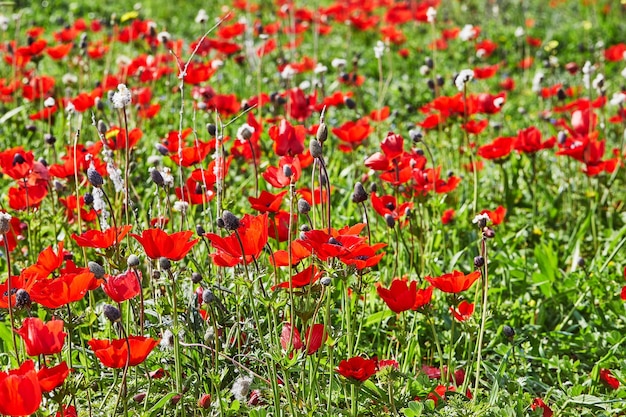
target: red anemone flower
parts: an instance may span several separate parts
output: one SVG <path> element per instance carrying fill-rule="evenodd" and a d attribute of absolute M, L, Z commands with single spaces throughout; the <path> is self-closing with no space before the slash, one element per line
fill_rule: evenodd
<path fill-rule="evenodd" d="M 222 237 L 216 234 L 210 233 L 204 234 L 218 251 L 210 255 L 216 265 L 223 266 L 233 266 L 243 262 L 245 257 L 245 262 L 249 263 L 258 258 L 268 240 L 268 214 L 266 213 L 256 216 L 244 215 L 240 221 L 240 225 L 236 232 L 226 237 Z"/>
<path fill-rule="evenodd" d="M 506 208 L 502 206 L 497 206 L 499 207 L 494 210 L 490 211 L 491 210 L 483 210 L 479 213 L 482 214 L 487 214 L 493 226 L 494 225 L 498 225 L 502 223 L 503 222 L 507 212 Z"/>
<path fill-rule="evenodd" d="M 150 229 L 144 230 L 141 235 L 135 234 L 130 235 L 138 241 L 143 247 L 147 256 L 153 259 L 157 259 L 164 257 L 172 261 L 178 261 L 184 258 L 191 249 L 200 239 L 189 240 L 194 233 L 191 231 L 183 231 L 169 234 L 158 228 Z"/>
<path fill-rule="evenodd" d="M 318 271 L 314 265 L 312 265 L 291 277 L 291 286 L 289 280 L 278 284 L 271 287 L 272 292 L 273 291 L 278 288 L 282 288 L 286 289 L 293 288 L 301 288 L 307 285 L 312 284 L 319 280 L 322 274 L 322 271 Z"/>
<path fill-rule="evenodd" d="M 609 387 L 614 390 L 618 389 L 620 385 L 620 383 L 618 379 L 614 377 L 610 369 L 604 369 L 604 368 L 600 370 L 599 377 L 600 375 L 600 380 Z"/>
<path fill-rule="evenodd" d="M 140 293 L 141 289 L 140 285 L 141 277 L 141 272 L 138 270 L 134 270 L 128 269 L 126 272 L 112 276 L 108 276 L 106 280 L 102 283 L 102 288 L 107 295 L 116 302 L 120 303 L 134 297 Z"/>
<path fill-rule="evenodd" d="M 498 137 L 488 144 L 481 146 L 478 150 L 478 155 L 486 159 L 492 160 L 496 160 L 503 159 L 509 156 L 514 146 L 516 138 L 512 137 Z"/>
<path fill-rule="evenodd" d="M 292 328 L 291 323 L 285 323 L 282 328 L 280 340 L 282 348 L 286 350 L 289 348 L 289 337 L 292 336 L 291 347 L 296 350 L 302 350 L 306 349 L 308 355 L 315 353 L 327 339 L 328 335 L 323 324 L 315 324 L 306 331 L 306 337 L 304 342 L 302 341 L 300 333 L 297 328 Z"/>
<path fill-rule="evenodd" d="M 42 400 L 42 394 L 39 381 L 32 360 L 25 360 L 18 369 L 11 370 L 7 372 L 0 372 L 0 403 L 0 414 L 11 416 L 19 416 L 30 415 L 34 413 L 38 410 Z"/>
<path fill-rule="evenodd" d="M 105 340 L 91 339 L 88 344 L 96 356 L 104 366 L 111 368 L 123 368 L 127 365 L 128 357 L 128 347 L 126 339 Z M 148 337 L 138 336 L 128 336 L 128 343 L 130 346 L 130 360 L 127 366 L 135 366 L 142 363 L 160 341 Z"/>
<path fill-rule="evenodd" d="M 34 284 L 30 293 L 32 301 L 36 302 L 48 308 L 53 309 L 58 308 L 62 306 L 82 299 L 94 283 L 95 278 L 92 272 L 83 272 L 81 273 L 66 273 L 57 278 L 38 281 Z"/>
<path fill-rule="evenodd" d="M 466 290 L 472 286 L 473 284 L 481 275 L 480 271 L 477 270 L 467 275 L 459 271 L 456 270 L 450 273 L 437 277 L 426 276 L 425 279 L 429 282 L 436 288 L 447 293 L 459 293 Z"/>
<path fill-rule="evenodd" d="M 553 137 L 541 143 L 542 136 L 540 131 L 536 127 L 532 126 L 530 127 L 519 131 L 517 138 L 514 144 L 514 149 L 521 153 L 521 152 L 528 153 L 535 153 L 542 149 L 548 149 L 554 147 L 557 138 Z"/>
<path fill-rule="evenodd" d="M 367 359 L 357 356 L 346 360 L 342 360 L 336 370 L 340 374 L 345 377 L 351 379 L 361 382 L 365 381 L 377 372 L 377 361 L 374 359 Z"/>
<path fill-rule="evenodd" d="M 65 380 L 69 374 L 70 370 L 67 365 L 68 364 L 64 361 L 60 363 L 60 364 L 50 368 L 46 367 L 42 367 L 38 372 L 37 375 L 42 392 L 49 392 L 62 385 Z"/>
<path fill-rule="evenodd" d="M 292 126 L 288 121 L 283 119 L 280 122 L 278 126 L 275 125 L 270 127 L 268 133 L 271 138 L 274 142 L 274 150 L 276 155 L 283 156 L 294 156 L 303 153 L 305 149 L 304 142 L 306 135 L 306 128 L 301 125 Z"/>
<path fill-rule="evenodd" d="M 280 210 L 280 206 L 287 191 L 283 191 L 275 195 L 266 191 L 262 191 L 258 198 L 256 197 L 247 197 L 250 203 L 252 208 L 262 213 L 266 212 L 275 213 Z"/>
<path fill-rule="evenodd" d="M 443 213 L 441 217 L 441 221 L 444 225 L 448 224 L 454 220 L 455 213 L 455 209 L 446 209 Z"/>
<path fill-rule="evenodd" d="M 133 227 L 129 225 L 116 227 L 112 227 L 103 232 L 96 230 L 88 230 L 80 235 L 72 234 L 71 237 L 80 247 L 87 247 L 103 249 L 107 249 L 114 245 L 119 244 Z"/>
<path fill-rule="evenodd" d="M 450 307 L 450 311 L 456 320 L 462 322 L 470 318 L 473 313 L 475 308 L 474 304 L 467 301 L 463 300 L 459 305 L 457 309 Z"/>
<path fill-rule="evenodd" d="M 63 320 L 52 320 L 46 323 L 36 317 L 29 317 L 24 320 L 22 327 L 15 332 L 20 335 L 24 341 L 27 355 L 31 356 L 35 356 L 58 353 L 62 350 L 67 333 L 63 332 L 63 328 L 64 324 Z"/>
<path fill-rule="evenodd" d="M 415 280 L 408 283 L 406 279 L 394 278 L 389 289 L 384 288 L 380 283 L 377 284 L 376 289 L 378 294 L 392 311 L 399 314 L 404 311 L 411 310 L 415 304 L 417 288 L 417 283 Z"/>
<path fill-rule="evenodd" d="M 552 417 L 553 413 L 553 412 L 549 406 L 540 398 L 535 398 L 530 406 L 533 411 L 537 409 L 537 408 L 541 408 L 543 411 L 542 417 Z"/>

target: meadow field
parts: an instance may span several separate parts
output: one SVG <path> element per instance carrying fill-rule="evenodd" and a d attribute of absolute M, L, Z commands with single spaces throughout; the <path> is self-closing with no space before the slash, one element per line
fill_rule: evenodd
<path fill-rule="evenodd" d="M 207 2 L 44 2 L 0 2 L 0 415 L 15 416 L 611 416 L 626 415 L 626 331 L 626 0 L 275 0 Z"/>

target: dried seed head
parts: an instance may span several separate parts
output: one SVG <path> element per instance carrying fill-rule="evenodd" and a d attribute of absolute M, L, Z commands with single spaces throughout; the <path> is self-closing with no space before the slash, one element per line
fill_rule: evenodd
<path fill-rule="evenodd" d="M 293 175 L 293 171 L 290 165 L 284 165 L 283 168 L 283 173 L 286 177 L 291 178 Z"/>
<path fill-rule="evenodd" d="M 130 254 L 127 259 L 127 263 L 128 267 L 133 268 L 135 268 L 139 266 L 140 262 L 139 257 L 133 254 Z"/>
<path fill-rule="evenodd" d="M 318 127 L 316 134 L 316 140 L 320 142 L 320 143 L 324 143 L 327 139 L 328 135 L 328 129 L 326 124 L 322 121 Z"/>
<path fill-rule="evenodd" d="M 484 257 L 479 255 L 474 258 L 474 266 L 477 268 L 481 268 L 484 266 L 485 262 Z"/>
<path fill-rule="evenodd" d="M 103 178 L 99 172 L 95 169 L 91 167 L 87 169 L 87 177 L 92 186 L 96 187 L 97 188 L 102 186 L 103 184 Z"/>
<path fill-rule="evenodd" d="M 103 306 L 103 313 L 106 318 L 113 323 L 121 321 L 121 313 L 119 309 L 111 305 L 107 304 Z"/>
<path fill-rule="evenodd" d="M 223 219 L 222 218 L 218 218 L 216 221 L 216 224 L 218 228 L 223 228 L 225 227 L 225 223 Z"/>
<path fill-rule="evenodd" d="M 325 276 L 320 279 L 320 283 L 324 286 L 329 286 L 331 284 L 332 280 L 329 276 Z"/>
<path fill-rule="evenodd" d="M 97 123 L 97 128 L 99 132 L 101 135 L 105 135 L 108 130 L 108 128 L 106 124 L 103 120 L 99 119 Z"/>
<path fill-rule="evenodd" d="M 146 396 L 146 393 L 139 393 L 133 396 L 133 401 L 135 401 L 137 403 L 142 403 L 144 400 Z"/>
<path fill-rule="evenodd" d="M 216 125 L 212 123 L 208 123 L 206 126 L 206 128 L 209 134 L 210 135 L 214 137 L 216 136 L 217 132 L 217 127 Z"/>
<path fill-rule="evenodd" d="M 15 307 L 19 309 L 22 308 L 29 307 L 31 303 L 31 299 L 29 294 L 26 290 L 22 289 L 18 289 L 16 292 L 15 297 Z"/>
<path fill-rule="evenodd" d="M 49 145 L 52 145 L 56 143 L 56 137 L 53 135 L 49 133 L 45 133 L 47 134 L 44 134 L 44 142 Z"/>
<path fill-rule="evenodd" d="M 99 264 L 95 262 L 89 260 L 88 264 L 88 268 L 90 272 L 94 274 L 94 276 L 98 279 L 103 278 L 105 274 L 105 271 L 103 267 Z"/>
<path fill-rule="evenodd" d="M 202 225 L 196 225 L 196 233 L 200 236 L 204 236 L 204 235 L 206 232 Z"/>
<path fill-rule="evenodd" d="M 495 231 L 492 229 L 488 227 L 485 227 L 483 230 L 483 234 L 484 238 L 490 239 L 494 237 L 495 237 Z"/>
<path fill-rule="evenodd" d="M 11 214 L 5 213 L 0 213 L 0 234 L 4 235 L 8 233 L 10 230 L 10 222 L 12 218 Z"/>
<path fill-rule="evenodd" d="M 310 153 L 313 158 L 322 158 L 323 154 L 321 142 L 320 141 L 316 139 L 312 139 L 309 145 L 309 149 Z"/>
<path fill-rule="evenodd" d="M 156 280 L 160 279 L 161 275 L 161 272 L 159 270 L 155 269 L 152 272 L 152 278 Z"/>
<path fill-rule="evenodd" d="M 159 260 L 159 265 L 160 269 L 168 271 L 171 267 L 171 262 L 168 258 L 162 257 L 160 257 Z"/>
<path fill-rule="evenodd" d="M 306 214 L 310 212 L 311 208 L 310 204 L 305 200 L 301 198 L 298 201 L 297 206 L 298 212 L 301 214 Z"/>
<path fill-rule="evenodd" d="M 164 179 L 161 173 L 158 169 L 153 168 L 151 169 L 150 170 L 150 176 L 153 182 L 158 186 L 164 186 Z"/>
<path fill-rule="evenodd" d="M 216 301 L 216 299 L 217 299 L 213 293 L 210 289 L 205 289 L 202 294 L 202 299 L 203 303 L 208 304 L 210 304 Z"/>
<path fill-rule="evenodd" d="M 237 230 L 240 226 L 240 219 L 231 212 L 227 210 L 224 210 L 222 214 L 222 219 L 224 223 L 224 228 L 232 231 Z"/>
<path fill-rule="evenodd" d="M 386 223 L 389 228 L 394 228 L 395 226 L 395 220 L 393 216 L 391 214 L 387 213 L 384 217 Z"/>
<path fill-rule="evenodd" d="M 361 182 L 357 182 L 354 187 L 354 191 L 352 195 L 352 201 L 355 203 L 361 203 L 367 201 L 368 197 L 368 195 L 363 186 Z"/>
<path fill-rule="evenodd" d="M 344 101 L 344 102 L 347 108 L 352 110 L 356 108 L 356 102 L 351 98 L 346 98 Z"/>
<path fill-rule="evenodd" d="M 160 154 L 164 156 L 168 154 L 169 152 L 168 148 L 162 144 L 158 143 L 155 145 L 157 150 Z"/>
<path fill-rule="evenodd" d="M 418 143 L 422 141 L 423 135 L 420 129 L 412 129 L 410 130 L 409 131 L 409 135 L 411 139 L 414 143 Z"/>
<path fill-rule="evenodd" d="M 197 284 L 201 282 L 203 278 L 201 274 L 197 272 L 193 272 L 191 276 L 191 281 L 195 284 Z"/>
<path fill-rule="evenodd" d="M 503 328 L 503 333 L 507 338 L 512 339 L 515 335 L 515 331 L 512 327 L 508 325 L 504 325 Z"/>
<path fill-rule="evenodd" d="M 377 184 L 373 182 L 371 182 L 368 188 L 370 193 L 373 193 L 377 191 Z"/>
<path fill-rule="evenodd" d="M 92 194 L 90 193 L 85 193 L 83 197 L 84 201 L 84 204 L 91 206 L 94 202 L 94 198 Z"/>

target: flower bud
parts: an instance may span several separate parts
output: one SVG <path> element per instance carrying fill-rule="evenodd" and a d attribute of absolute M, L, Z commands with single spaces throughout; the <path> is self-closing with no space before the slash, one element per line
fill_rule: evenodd
<path fill-rule="evenodd" d="M 202 294 L 202 299 L 203 303 L 208 304 L 210 304 L 216 301 L 216 298 L 212 291 L 209 289 L 205 289 Z"/>
<path fill-rule="evenodd" d="M 354 187 L 354 191 L 352 195 L 352 201 L 355 203 L 362 203 L 366 201 L 368 197 L 368 195 L 363 186 L 361 182 L 357 182 Z"/>
<path fill-rule="evenodd" d="M 103 179 L 101 175 L 98 171 L 93 168 L 89 167 L 87 171 L 87 177 L 92 186 L 93 186 L 97 188 L 102 186 L 103 184 Z"/>
<path fill-rule="evenodd" d="M 140 262 L 139 257 L 133 254 L 130 254 L 127 259 L 127 263 L 128 267 L 133 268 L 135 268 L 139 266 Z"/>
<path fill-rule="evenodd" d="M 19 308 L 18 309 L 22 308 L 29 307 L 31 303 L 31 299 L 29 294 L 26 290 L 22 289 L 18 289 L 15 294 L 15 308 Z"/>
<path fill-rule="evenodd" d="M 485 262 L 484 257 L 479 255 L 474 258 L 474 266 L 477 268 L 481 268 L 484 266 Z"/>
<path fill-rule="evenodd" d="M 198 235 L 199 236 L 204 236 L 204 235 L 206 232 L 204 228 L 200 225 L 196 225 L 196 232 Z"/>
<path fill-rule="evenodd" d="M 322 149 L 321 142 L 316 139 L 312 139 L 309 145 L 309 149 L 310 153 L 313 158 L 322 158 L 323 154 Z"/>
<path fill-rule="evenodd" d="M 171 262 L 168 258 L 164 257 L 160 257 L 159 260 L 159 265 L 160 269 L 168 271 L 171 267 Z"/>
<path fill-rule="evenodd" d="M 508 325 L 504 325 L 502 330 L 504 335 L 509 339 L 512 339 L 515 335 L 515 330 L 511 327 Z"/>
<path fill-rule="evenodd" d="M 283 168 L 283 173 L 286 177 L 291 178 L 293 175 L 293 171 L 290 165 L 284 165 Z"/>
<path fill-rule="evenodd" d="M 240 226 L 240 221 L 238 217 L 236 216 L 231 212 L 227 210 L 224 210 L 222 214 L 222 219 L 224 223 L 224 228 L 232 231 L 237 230 Z"/>
<path fill-rule="evenodd" d="M 316 134 L 316 140 L 321 144 L 323 144 L 326 140 L 328 136 L 328 130 L 327 125 L 323 122 L 322 121 L 318 127 Z"/>
<path fill-rule="evenodd" d="M 162 175 L 159 170 L 155 169 L 151 169 L 150 172 L 150 176 L 153 182 L 158 186 L 163 186 L 164 184 L 164 179 Z"/>
<path fill-rule="evenodd" d="M 84 201 L 84 204 L 90 206 L 94 203 L 94 198 L 92 194 L 90 193 L 85 193 L 83 197 Z"/>
<path fill-rule="evenodd" d="M 99 119 L 97 123 L 97 128 L 100 134 L 105 135 L 108 130 L 108 128 L 106 124 L 103 120 Z"/>
<path fill-rule="evenodd" d="M 320 281 L 321 285 L 325 286 L 329 286 L 332 282 L 332 280 L 329 276 L 325 276 L 320 279 Z"/>
<path fill-rule="evenodd" d="M 311 208 L 310 204 L 305 200 L 301 198 L 301 199 L 298 200 L 297 207 L 299 213 L 302 214 L 306 214 L 310 212 Z"/>
<path fill-rule="evenodd" d="M 103 306 L 103 313 L 106 318 L 113 323 L 121 321 L 121 313 L 119 309 L 111 305 L 107 304 Z"/>
<path fill-rule="evenodd" d="M 394 228 L 395 226 L 395 220 L 393 216 L 391 214 L 387 213 L 384 217 L 386 223 L 389 228 Z"/>
<path fill-rule="evenodd" d="M 0 213 L 0 234 L 4 235 L 8 233 L 10 230 L 10 222 L 12 218 L 11 214 L 5 213 Z"/>
<path fill-rule="evenodd" d="M 212 123 L 208 123 L 206 126 L 206 128 L 209 134 L 210 135 L 214 137 L 215 137 L 217 133 L 217 129 L 216 125 Z"/>
<path fill-rule="evenodd" d="M 93 273 L 96 278 L 99 279 L 103 278 L 105 274 L 104 268 L 99 264 L 95 262 L 89 260 L 88 264 L 88 268 L 91 273 Z"/>
<path fill-rule="evenodd" d="M 197 272 L 193 272 L 191 276 L 191 279 L 194 284 L 197 284 L 201 282 L 203 278 L 201 274 Z"/>

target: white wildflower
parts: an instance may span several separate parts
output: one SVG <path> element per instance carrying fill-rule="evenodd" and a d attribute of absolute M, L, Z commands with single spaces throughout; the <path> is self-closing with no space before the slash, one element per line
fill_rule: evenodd
<path fill-rule="evenodd" d="M 179 201 L 174 202 L 173 206 L 173 210 L 176 212 L 181 212 L 179 213 L 185 214 L 187 211 L 189 205 L 190 204 L 182 200 L 177 200 Z"/>
<path fill-rule="evenodd" d="M 505 98 L 503 97 L 498 97 L 494 99 L 493 102 L 494 107 L 499 108 L 504 104 L 505 100 Z"/>
<path fill-rule="evenodd" d="M 209 17 L 207 13 L 204 9 L 200 9 L 197 14 L 195 18 L 195 22 L 200 24 L 204 24 L 205 23 L 208 21 Z"/>
<path fill-rule="evenodd" d="M 420 65 L 419 71 L 420 75 L 424 76 L 430 73 L 430 67 L 429 67 L 426 65 L 422 65 L 421 67 Z"/>
<path fill-rule="evenodd" d="M 520 38 L 523 36 L 524 36 L 525 32 L 523 28 L 518 26 L 514 33 L 515 37 Z"/>
<path fill-rule="evenodd" d="M 484 213 L 486 214 L 480 214 L 476 215 L 472 221 L 473 224 L 480 224 L 481 222 L 488 223 L 491 221 L 488 214 Z"/>
<path fill-rule="evenodd" d="M 286 80 L 291 79 L 296 75 L 296 72 L 294 68 L 290 65 L 286 65 L 280 74 L 281 78 Z"/>
<path fill-rule="evenodd" d="M 609 102 L 609 104 L 614 105 L 614 106 L 621 105 L 626 102 L 626 95 L 622 92 L 618 92 L 614 94 Z"/>
<path fill-rule="evenodd" d="M 385 46 L 384 42 L 383 42 L 379 40 L 374 48 L 374 54 L 376 59 L 381 59 L 385 51 L 386 46 Z"/>
<path fill-rule="evenodd" d="M 165 166 L 161 172 L 164 182 L 164 186 L 171 187 L 175 186 L 174 185 L 174 178 L 171 172 L 170 168 L 166 167 Z"/>
<path fill-rule="evenodd" d="M 122 109 L 131 103 L 131 93 L 129 89 L 125 85 L 120 83 L 117 88 L 118 90 L 114 94 L 112 98 L 113 107 L 118 109 Z"/>
<path fill-rule="evenodd" d="M 592 83 L 592 87 L 597 90 L 601 89 L 603 87 L 604 83 L 604 75 L 599 73 L 600 74 L 597 74 Z"/>
<path fill-rule="evenodd" d="M 476 33 L 473 25 L 469 24 L 468 24 L 463 27 L 459 33 L 458 37 L 463 41 L 467 41 L 472 39 L 474 38 Z"/>
<path fill-rule="evenodd" d="M 124 191 L 124 183 L 122 177 L 122 173 L 121 169 L 115 167 L 112 162 L 108 162 L 106 167 L 109 178 L 113 182 L 116 193 L 119 192 Z"/>
<path fill-rule="evenodd" d="M 4 32 L 6 32 L 8 29 L 10 20 L 5 16 L 3 15 L 0 15 L 0 30 Z"/>
<path fill-rule="evenodd" d="M 219 59 L 214 59 L 216 60 L 211 61 L 211 68 L 213 69 L 217 69 L 223 66 L 224 64 L 224 62 L 223 61 Z"/>
<path fill-rule="evenodd" d="M 252 378 L 249 376 L 244 376 L 236 379 L 231 389 L 231 392 L 236 400 L 243 401 L 246 399 L 249 392 L 252 381 Z"/>
<path fill-rule="evenodd" d="M 309 89 L 311 87 L 311 83 L 309 80 L 305 80 L 301 82 L 298 87 L 299 87 L 299 89 L 304 91 L 305 90 Z"/>
<path fill-rule="evenodd" d="M 2 212 L 0 212 L 0 234 L 4 235 L 8 233 L 10 230 L 10 222 L 12 218 L 10 214 Z"/>
<path fill-rule="evenodd" d="M 433 7 L 429 7 L 427 10 L 426 14 L 427 20 L 428 23 L 432 23 L 434 22 L 437 15 L 437 10 Z"/>
<path fill-rule="evenodd" d="M 317 64 L 313 71 L 315 74 L 319 74 L 327 72 L 328 68 L 325 66 L 319 63 L 317 63 Z"/>
<path fill-rule="evenodd" d="M 78 78 L 76 75 L 68 73 L 67 73 L 63 75 L 61 80 L 63 84 L 67 85 L 74 84 L 78 82 Z"/>
<path fill-rule="evenodd" d="M 171 35 L 170 33 L 166 31 L 162 31 L 157 34 L 157 38 L 163 45 L 171 40 Z"/>
<path fill-rule="evenodd" d="M 75 109 L 74 103 L 70 102 L 65 106 L 65 110 L 68 115 L 74 113 Z"/>
<path fill-rule="evenodd" d="M 542 90 L 541 89 L 541 84 L 543 81 L 544 77 L 544 73 L 540 71 L 537 71 L 534 76 L 532 82 L 532 91 L 536 93 L 537 93 Z"/>
<path fill-rule="evenodd" d="M 336 58 L 331 61 L 331 66 L 334 68 L 344 68 L 347 63 L 348 62 L 344 59 Z"/>
<path fill-rule="evenodd" d="M 53 97 L 49 97 L 44 100 L 44 105 L 46 108 L 50 108 L 55 106 L 55 101 Z"/>
<path fill-rule="evenodd" d="M 462 69 L 457 76 L 454 81 L 456 86 L 459 91 L 464 91 L 465 85 L 467 83 L 471 81 L 474 77 L 474 71 L 470 69 Z"/>

